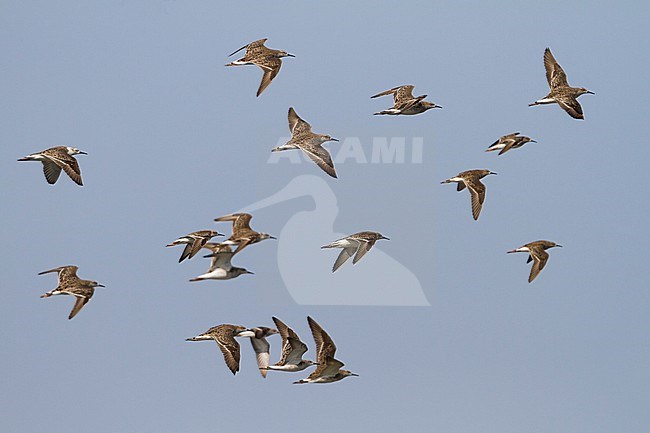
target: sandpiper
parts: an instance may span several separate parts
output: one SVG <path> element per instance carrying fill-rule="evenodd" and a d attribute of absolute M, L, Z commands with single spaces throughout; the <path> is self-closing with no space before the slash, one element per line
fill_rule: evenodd
<path fill-rule="evenodd" d="M 377 240 L 385 239 L 386 240 L 391 240 L 379 233 L 370 231 L 365 231 L 353 234 L 335 241 L 329 244 L 323 246 L 320 248 L 343 248 L 333 266 L 332 272 L 334 272 L 354 254 L 353 264 L 355 264 L 370 250 Z"/>
<path fill-rule="evenodd" d="M 497 173 L 482 169 L 472 170 L 464 171 L 453 177 L 441 182 L 441 184 L 455 182 L 457 182 L 457 191 L 461 191 L 467 186 L 471 196 L 472 212 L 474 220 L 477 220 L 481 211 L 485 196 L 485 186 L 480 181 L 481 178 L 491 174 L 496 175 Z"/>
<path fill-rule="evenodd" d="M 265 233 L 256 232 L 250 228 L 250 220 L 252 219 L 252 215 L 245 213 L 235 213 L 213 219 L 217 222 L 232 221 L 233 223 L 231 236 L 221 244 L 228 245 L 237 245 L 237 247 L 233 253 L 234 255 L 247 246 L 261 241 L 267 239 L 276 239 L 275 237 Z"/>
<path fill-rule="evenodd" d="M 234 337 L 254 337 L 254 332 L 247 330 L 244 326 L 228 324 L 222 324 L 211 328 L 199 335 L 186 339 L 186 341 L 193 341 L 214 340 L 220 348 L 227 366 L 234 375 L 239 371 L 240 355 L 240 346 Z"/>
<path fill-rule="evenodd" d="M 41 275 L 54 272 L 58 272 L 58 283 L 56 288 L 40 296 L 42 299 L 56 295 L 71 295 L 76 298 L 75 303 L 69 315 L 68 319 L 72 319 L 91 298 L 93 296 L 95 287 L 106 287 L 97 282 L 89 280 L 82 280 L 75 274 L 79 267 L 72 265 L 68 265 L 41 272 L 37 275 Z"/>
<path fill-rule="evenodd" d="M 328 135 L 324 134 L 316 134 L 311 131 L 311 125 L 298 116 L 293 107 L 290 107 L 288 113 L 289 128 L 293 137 L 285 144 L 274 148 L 273 147 L 272 152 L 295 149 L 300 149 L 325 172 L 332 177 L 337 178 L 333 163 L 330 154 L 326 149 L 322 147 L 322 144 L 328 141 L 340 141 Z"/>
<path fill-rule="evenodd" d="M 584 119 L 583 111 L 581 106 L 577 100 L 578 97 L 584 94 L 594 94 L 594 93 L 582 87 L 576 88 L 569 86 L 565 72 L 557 62 L 553 56 L 549 48 L 546 48 L 544 54 L 544 64 L 546 72 L 546 77 L 551 91 L 543 98 L 529 104 L 529 106 L 533 106 L 543 104 L 557 103 L 572 117 L 576 119 Z"/>
<path fill-rule="evenodd" d="M 294 382 L 294 384 L 313 383 L 329 383 L 338 381 L 350 376 L 359 376 L 347 370 L 340 370 L 345 364 L 334 358 L 336 347 L 330 337 L 315 320 L 308 316 L 308 322 L 316 345 L 317 357 L 317 367 L 307 378 Z"/>
<path fill-rule="evenodd" d="M 301 371 L 314 364 L 314 362 L 309 360 L 303 360 L 302 356 L 308 351 L 308 347 L 302 342 L 296 333 L 278 318 L 272 317 L 273 320 L 282 338 L 282 352 L 280 360 L 276 364 L 267 366 L 267 370 L 273 370 L 289 372 L 294 372 Z"/>
<path fill-rule="evenodd" d="M 255 334 L 249 338 L 256 355 L 256 359 L 259 371 L 263 378 L 266 378 L 270 357 L 270 345 L 266 339 L 266 337 L 278 333 L 278 331 L 274 329 L 266 327 L 256 327 L 247 329 Z"/>
<path fill-rule="evenodd" d="M 516 132 L 514 133 L 508 134 L 501 137 L 486 149 L 486 152 L 488 152 L 499 150 L 498 156 L 504 153 L 511 149 L 515 149 L 521 147 L 528 142 L 532 142 L 536 143 L 536 141 L 526 136 L 519 136 L 520 132 Z"/>
<path fill-rule="evenodd" d="M 190 259 L 195 256 L 198 252 L 212 237 L 219 236 L 223 236 L 223 234 L 210 230 L 201 230 L 192 232 L 166 245 L 166 247 L 174 246 L 184 244 L 186 245 L 179 259 L 179 263 L 187 258 Z"/>
<path fill-rule="evenodd" d="M 413 115 L 422 113 L 430 109 L 437 108 L 443 108 L 434 103 L 423 100 L 428 96 L 426 95 L 422 95 L 415 97 L 412 95 L 413 85 L 402 85 L 371 96 L 371 99 L 387 95 L 392 94 L 394 98 L 394 105 L 389 109 L 374 113 L 374 115 Z"/>
<path fill-rule="evenodd" d="M 271 49 L 264 46 L 267 37 L 250 43 L 230 54 L 229 57 L 246 48 L 245 56 L 224 66 L 255 65 L 259 67 L 263 70 L 263 77 L 256 95 L 258 97 L 278 74 L 282 64 L 281 58 L 286 57 L 296 57 L 284 51 Z"/>
<path fill-rule="evenodd" d="M 58 179 L 62 168 L 70 178 L 79 186 L 83 186 L 80 168 L 77 161 L 72 155 L 83 154 L 88 154 L 76 148 L 63 146 L 57 146 L 35 153 L 31 154 L 17 160 L 20 161 L 41 161 L 43 165 L 43 169 L 46 180 L 50 184 L 55 184 Z"/>
<path fill-rule="evenodd" d="M 238 277 L 243 274 L 253 274 L 253 273 L 244 268 L 235 267 L 231 265 L 231 260 L 234 254 L 230 246 L 218 243 L 213 243 L 207 242 L 203 247 L 213 252 L 203 257 L 207 258 L 211 258 L 211 262 L 207 272 L 189 280 L 191 282 L 207 280 L 226 280 Z"/>
<path fill-rule="evenodd" d="M 529 284 L 533 281 L 545 266 L 548 259 L 549 255 L 545 250 L 555 247 L 563 247 L 555 242 L 544 240 L 533 241 L 513 250 L 507 251 L 507 253 L 526 252 L 529 254 L 527 261 L 527 263 L 533 261 L 530 274 L 528 280 Z"/>

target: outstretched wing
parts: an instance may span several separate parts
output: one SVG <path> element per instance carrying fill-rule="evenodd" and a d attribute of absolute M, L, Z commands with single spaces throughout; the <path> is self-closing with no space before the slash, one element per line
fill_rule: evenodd
<path fill-rule="evenodd" d="M 288 116 L 289 128 L 293 136 L 300 135 L 307 132 L 311 132 L 311 127 L 309 123 L 308 123 L 298 116 L 293 107 L 289 107 Z"/>
<path fill-rule="evenodd" d="M 371 249 L 374 244 L 374 241 L 359 241 L 359 245 L 356 251 L 356 253 L 353 260 L 353 264 L 355 264 Z"/>
<path fill-rule="evenodd" d="M 256 53 L 264 49 L 264 44 L 267 39 L 268 38 L 264 38 L 256 41 L 254 41 L 229 54 L 229 57 L 235 54 L 244 49 L 246 49 L 246 53 L 245 54 L 246 56 L 255 54 Z"/>
<path fill-rule="evenodd" d="M 91 298 L 79 296 L 75 296 L 75 303 L 71 311 L 68 320 L 72 319 L 82 308 L 89 300 Z"/>
<path fill-rule="evenodd" d="M 226 339 L 215 339 L 223 355 L 226 364 L 233 374 L 239 371 L 240 353 L 240 347 L 238 342 L 233 338 Z"/>
<path fill-rule="evenodd" d="M 268 86 L 271 82 L 278 74 L 282 64 L 281 59 L 274 57 L 266 57 L 259 59 L 255 60 L 254 63 L 262 69 L 264 73 L 259 87 L 256 96 L 260 97 L 259 96 Z"/>
<path fill-rule="evenodd" d="M 553 56 L 549 48 L 546 48 L 544 54 L 544 63 L 546 74 L 547 81 L 551 89 L 559 87 L 564 87 L 568 86 L 567 78 L 565 73 L 561 67 L 557 62 Z"/>
<path fill-rule="evenodd" d="M 485 186 L 477 179 L 473 179 L 469 178 L 465 180 L 465 184 L 470 192 L 471 198 L 472 214 L 474 219 L 477 220 L 481 211 L 482 207 L 485 197 Z"/>
<path fill-rule="evenodd" d="M 324 171 L 333 178 L 337 178 L 333 162 L 330 155 L 328 151 L 320 145 L 300 144 L 299 146 L 307 155 L 311 160 L 315 163 Z"/>
<path fill-rule="evenodd" d="M 541 248 L 534 248 L 530 250 L 530 256 L 533 260 L 533 264 L 531 270 L 528 281 L 529 283 L 533 281 L 545 266 L 549 257 L 548 253 Z"/>
<path fill-rule="evenodd" d="M 336 260 L 331 271 L 334 272 L 342 265 L 353 255 L 354 255 L 357 250 L 357 247 L 346 247 L 348 248 L 343 248 Z"/>
<path fill-rule="evenodd" d="M 267 373 L 267 369 L 269 365 L 270 357 L 270 345 L 266 339 L 267 338 L 261 337 L 263 338 L 250 338 L 252 346 L 256 354 L 256 359 L 259 371 L 261 375 L 265 378 Z"/>
<path fill-rule="evenodd" d="M 51 184 L 55 184 L 59 177 L 61 172 L 61 168 L 55 163 L 51 161 L 46 160 L 42 161 L 44 174 L 48 183 Z"/>
<path fill-rule="evenodd" d="M 555 98 L 558 104 L 573 118 L 582 120 L 584 117 L 581 105 L 579 103 L 576 98 L 569 96 L 556 96 Z"/>

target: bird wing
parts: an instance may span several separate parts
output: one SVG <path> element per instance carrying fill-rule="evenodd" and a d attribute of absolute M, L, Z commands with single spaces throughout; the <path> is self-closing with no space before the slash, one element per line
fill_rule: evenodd
<path fill-rule="evenodd" d="M 568 86 L 567 78 L 565 73 L 561 67 L 557 62 L 553 56 L 549 48 L 546 48 L 544 55 L 544 63 L 546 74 L 547 81 L 551 89 L 559 87 L 564 87 Z"/>
<path fill-rule="evenodd" d="M 333 178 L 337 178 L 333 162 L 331 156 L 327 150 L 320 145 L 308 144 L 301 144 L 297 146 L 300 147 L 314 163 L 315 163 L 324 171 Z"/>
<path fill-rule="evenodd" d="M 233 252 L 217 252 L 215 256 L 211 257 L 211 262 L 208 271 L 208 273 L 220 268 L 227 272 L 232 270 L 231 259 L 234 254 Z"/>
<path fill-rule="evenodd" d="M 319 358 L 318 364 L 316 368 L 308 377 L 308 379 L 316 379 L 322 377 L 326 377 L 333 376 L 337 374 L 340 368 L 344 366 L 342 362 L 337 360 L 332 357 L 328 357 L 321 361 Z"/>
<path fill-rule="evenodd" d="M 43 160 L 43 169 L 46 179 L 49 184 L 55 184 L 59 177 L 61 172 L 61 167 L 55 163 L 51 161 L 47 160 Z"/>
<path fill-rule="evenodd" d="M 560 106 L 572 117 L 576 119 L 584 119 L 582 108 L 580 104 L 575 97 L 567 96 L 556 96 L 555 99 Z"/>
<path fill-rule="evenodd" d="M 214 338 L 219 347 L 223 355 L 226 364 L 233 374 L 239 371 L 240 353 L 240 347 L 238 342 L 232 337 L 228 338 L 220 339 Z"/>
<path fill-rule="evenodd" d="M 485 186 L 478 179 L 468 178 L 464 182 L 470 192 L 473 218 L 477 220 L 481 211 L 482 207 L 485 197 Z"/>
<path fill-rule="evenodd" d="M 311 132 L 311 125 L 307 122 L 300 118 L 295 111 L 293 107 L 289 107 L 288 116 L 289 128 L 293 136 L 300 135 L 307 132 Z"/>
<path fill-rule="evenodd" d="M 58 166 L 65 171 L 68 176 L 76 183 L 80 186 L 83 186 L 80 169 L 78 163 L 75 158 L 71 156 L 66 153 L 58 153 L 55 155 L 43 155 Z M 47 173 L 46 176 L 47 179 Z"/>
<path fill-rule="evenodd" d="M 504 143 L 504 147 L 503 148 L 497 155 L 501 155 L 512 148 L 513 146 L 517 141 L 517 139 L 512 136 L 506 136 L 508 137 L 503 137 L 502 143 L 503 142 Z"/>
<path fill-rule="evenodd" d="M 529 283 L 533 281 L 545 266 L 549 257 L 548 253 L 541 248 L 532 247 L 530 250 L 530 256 L 533 260 L 533 264 L 531 270 L 528 281 Z"/>
<path fill-rule="evenodd" d="M 394 94 L 401 88 L 405 86 L 398 86 L 393 88 L 379 93 L 372 96 L 371 95 L 371 99 L 391 94 Z"/>
<path fill-rule="evenodd" d="M 283 322 L 279 319 L 273 316 L 272 318 L 282 339 L 282 352 L 280 360 L 274 365 L 279 366 L 290 364 L 297 365 L 301 360 L 303 355 L 308 349 L 306 345 L 301 342 L 297 334 Z"/>
<path fill-rule="evenodd" d="M 229 54 L 229 57 L 235 54 L 244 49 L 246 49 L 245 57 L 246 56 L 250 55 L 248 54 L 253 54 L 262 49 L 262 47 L 265 49 L 264 44 L 267 39 L 268 38 L 264 38 L 256 41 L 254 41 Z"/>
<path fill-rule="evenodd" d="M 234 234 L 239 231 L 244 230 L 250 230 L 250 220 L 252 219 L 252 215 L 245 213 L 235 213 L 223 216 L 213 219 L 217 222 L 232 221 L 232 233 Z"/>
<path fill-rule="evenodd" d="M 327 358 L 333 358 L 336 350 L 336 347 L 329 336 L 315 320 L 308 316 L 308 322 L 316 345 L 317 359 L 317 363 L 324 363 Z"/>
<path fill-rule="evenodd" d="M 258 90 L 256 96 L 259 96 L 268 86 L 271 82 L 278 74 L 282 63 L 281 59 L 274 57 L 265 57 L 260 59 L 255 60 L 253 63 L 258 66 L 264 71 L 263 76 Z"/>
<path fill-rule="evenodd" d="M 270 345 L 265 337 L 260 338 L 256 338 L 252 337 L 254 338 L 250 338 L 252 346 L 256 354 L 256 359 L 259 370 L 261 374 L 265 379 L 267 373 L 267 369 L 269 365 L 270 355 L 269 351 L 270 349 Z"/>
<path fill-rule="evenodd" d="M 403 101 L 407 101 L 412 99 L 416 99 L 420 100 L 425 98 L 427 96 L 425 95 L 414 98 L 412 94 L 412 90 L 414 89 L 414 85 L 405 85 L 398 88 L 394 95 L 394 103 L 397 107 L 397 104 Z"/>
<path fill-rule="evenodd" d="M 342 265 L 351 257 L 355 254 L 359 247 L 357 246 L 353 246 L 355 247 L 351 247 L 343 248 L 336 260 L 333 266 L 332 272 L 334 272 Z"/>
<path fill-rule="evenodd" d="M 400 111 L 400 112 L 405 111 L 410 108 L 424 99 L 428 95 L 422 95 L 415 98 L 411 97 L 412 98 L 403 98 L 395 101 L 393 108 Z"/>
<path fill-rule="evenodd" d="M 61 285 L 61 284 L 71 280 L 79 280 L 76 274 L 78 267 L 76 266 L 63 266 L 59 267 L 37 273 L 41 275 L 54 272 L 58 272 L 58 284 Z"/>
<path fill-rule="evenodd" d="M 89 300 L 90 298 L 88 297 L 75 295 L 75 303 L 71 311 L 68 320 L 72 319 L 82 308 Z"/>
<path fill-rule="evenodd" d="M 244 238 L 239 241 L 239 242 L 236 249 L 234 250 L 233 255 L 239 252 L 245 248 L 247 246 L 252 243 L 252 239 L 250 238 Z"/>
<path fill-rule="evenodd" d="M 371 249 L 374 244 L 374 241 L 359 241 L 359 244 L 356 250 L 356 253 L 353 260 L 353 264 L 355 264 Z"/>

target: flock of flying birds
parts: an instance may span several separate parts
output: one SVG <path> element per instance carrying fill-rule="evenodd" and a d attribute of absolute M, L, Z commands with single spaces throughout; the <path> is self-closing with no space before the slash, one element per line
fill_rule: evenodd
<path fill-rule="evenodd" d="M 234 375 L 239 369 L 240 347 L 235 338 L 250 338 L 260 373 L 265 378 L 268 371 L 298 372 L 315 364 L 316 368 L 307 378 L 293 383 L 325 383 L 334 382 L 355 374 L 340 368 L 345 365 L 334 357 L 336 348 L 331 338 L 314 319 L 307 317 L 316 348 L 316 362 L 301 359 L 308 349 L 295 332 L 277 318 L 272 317 L 278 330 L 266 327 L 247 328 L 239 325 L 220 324 L 187 341 L 215 340 L 222 353 L 227 366 Z M 268 234 L 256 231 L 250 228 L 251 215 L 246 213 L 234 213 L 216 218 L 214 222 L 232 222 L 232 233 L 225 241 L 217 243 L 209 242 L 214 237 L 224 235 L 214 230 L 199 230 L 180 237 L 165 246 L 185 245 L 178 262 L 193 258 L 202 248 L 209 251 L 210 264 L 206 272 L 190 280 L 194 282 L 208 280 L 226 280 L 253 273 L 244 268 L 232 266 L 231 259 L 248 246 L 274 237 Z M 312 133 L 310 124 L 299 117 L 294 108 L 289 107 L 288 118 L 291 139 L 283 145 L 273 148 L 271 152 L 300 149 L 329 176 L 338 178 L 330 154 L 322 145 L 327 141 L 339 141 L 329 135 Z M 528 106 L 556 103 L 575 119 L 584 119 L 582 108 L 576 99 L 583 94 L 593 93 L 584 88 L 571 87 L 563 70 L 547 47 L 543 57 L 550 93 Z M 45 178 L 50 185 L 56 183 L 62 170 L 79 186 L 83 186 L 80 168 L 74 155 L 87 153 L 73 147 L 57 146 L 25 156 L 18 161 L 42 161 Z M 245 49 L 245 56 L 225 66 L 256 65 L 264 71 L 257 93 L 258 97 L 278 74 L 284 57 L 296 57 L 281 50 L 268 49 L 264 44 L 267 39 L 259 39 L 233 52 L 231 56 Z M 78 266 L 68 265 L 45 271 L 38 274 L 58 272 L 58 287 L 40 296 L 70 295 L 76 298 L 69 316 L 71 320 L 93 296 L 95 287 L 105 287 L 95 281 L 80 279 L 76 274 Z M 425 100 L 427 95 L 413 96 L 413 85 L 403 85 L 378 93 L 370 98 L 393 95 L 393 106 L 373 114 L 378 115 L 416 115 L 441 106 Z M 388 238 L 376 232 L 362 231 L 330 243 L 320 248 L 342 248 L 332 268 L 333 273 L 352 256 L 354 265 L 368 252 L 377 241 Z M 472 216 L 477 221 L 485 199 L 485 186 L 480 179 L 495 173 L 484 169 L 466 170 L 440 183 L 457 183 L 457 192 L 467 188 L 470 193 Z M 524 252 L 528 254 L 528 262 L 533 262 L 528 280 L 532 282 L 546 265 L 549 256 L 546 249 L 562 246 L 546 240 L 537 240 L 507 252 Z M 487 148 L 486 152 L 499 151 L 498 155 L 536 141 L 517 132 L 502 136 Z M 279 333 L 282 339 L 281 360 L 270 366 L 270 345 L 266 338 Z"/>

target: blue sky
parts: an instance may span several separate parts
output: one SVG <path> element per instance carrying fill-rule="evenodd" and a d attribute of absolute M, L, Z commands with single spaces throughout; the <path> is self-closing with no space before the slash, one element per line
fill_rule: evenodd
<path fill-rule="evenodd" d="M 0 18 L 2 129 L 1 163 L 3 302 L 0 306 L 1 378 L 0 430 L 10 432 L 113 432 L 296 431 L 395 432 L 646 432 L 649 424 L 649 306 L 646 250 L 649 179 L 643 174 L 650 159 L 647 116 L 648 6 L 552 2 L 542 4 L 458 2 L 279 4 L 162 1 L 146 2 L 2 2 Z M 271 326 L 273 314 L 287 323 L 314 349 L 305 316 L 311 315 L 330 333 L 338 348 L 337 357 L 360 376 L 327 386 L 290 385 L 302 376 L 277 373 L 260 378 L 249 342 L 242 340 L 242 368 L 235 378 L 228 371 L 215 344 L 183 341 L 219 323 Z M 212 219 L 259 203 L 251 226 L 280 237 L 247 248 L 232 261 L 255 272 L 232 281 L 188 283 L 208 266 L 200 257 L 178 264 L 180 249 L 164 248 L 174 238 L 197 229 L 229 230 Z M 336 163 L 339 179 L 331 179 L 311 163 L 269 162 L 270 150 L 289 135 L 286 114 L 290 105 L 318 131 L 342 140 L 326 145 L 335 157 L 342 148 L 370 158 L 375 140 L 404 139 L 407 156 L 418 139 L 422 144 L 422 162 L 366 164 L 351 156 Z M 596 92 L 580 98 L 586 121 L 573 120 L 557 106 L 526 107 L 548 92 L 541 55 L 549 46 L 572 84 Z M 229 52 L 265 36 L 269 46 L 295 54 L 259 99 L 255 95 L 262 72 L 254 66 L 225 68 Z M 38 276 L 37 272 L 66 264 L 78 264 L 80 276 L 105 284 L 73 321 L 66 320 L 73 299 L 38 297 L 55 286 L 55 276 Z M 78 157 L 85 184 L 81 189 L 63 175 L 54 187 L 46 183 L 39 164 L 15 161 L 24 155 L 57 145 L 75 146 L 89 153 Z M 318 248 L 342 235 L 373 229 L 387 236 L 360 262 L 329 274 L 336 253 Z M 404 83 L 445 108 L 410 117 L 371 116 L 392 104 L 389 98 L 369 99 L 374 94 Z M 485 167 L 499 174 L 484 179 L 488 193 L 479 221 L 472 221 L 468 194 L 439 182 L 463 170 Z M 531 285 L 525 255 L 504 252 L 536 239 L 550 239 L 565 246 L 551 251 L 548 265 Z M 499 156 L 483 152 L 497 137 L 516 130 L 539 141 Z M 321 225 L 290 224 L 312 214 Z M 279 358 L 278 337 L 271 337 L 273 362 Z M 289 188 L 291 193 L 271 205 L 268 199 Z M 398 306 L 407 298 L 429 306 Z"/>

